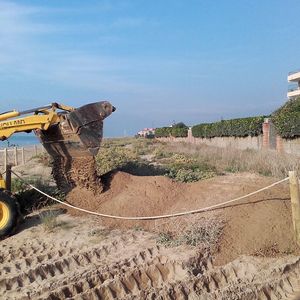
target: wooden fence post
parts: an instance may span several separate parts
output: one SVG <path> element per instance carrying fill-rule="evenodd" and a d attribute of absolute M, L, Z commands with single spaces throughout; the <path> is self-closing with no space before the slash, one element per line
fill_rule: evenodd
<path fill-rule="evenodd" d="M 24 166 L 25 162 L 25 154 L 24 147 L 21 148 L 22 154 L 22 163 Z"/>
<path fill-rule="evenodd" d="M 14 158 L 15 166 L 19 165 L 18 164 L 18 160 L 17 147 L 14 147 Z"/>
<path fill-rule="evenodd" d="M 6 170 L 6 189 L 9 191 L 11 191 L 11 180 L 12 174 L 11 167 L 13 167 L 9 164 L 5 166 Z"/>
<path fill-rule="evenodd" d="M 290 171 L 289 174 L 290 189 L 291 201 L 292 212 L 293 224 L 297 244 L 300 245 L 300 200 L 299 185 L 298 178 L 295 171 Z"/>
<path fill-rule="evenodd" d="M 5 169 L 8 164 L 8 155 L 7 148 L 5 148 L 4 151 L 4 167 Z"/>
<path fill-rule="evenodd" d="M 35 156 L 39 155 L 38 154 L 38 150 L 37 145 L 34 145 L 35 152 Z"/>

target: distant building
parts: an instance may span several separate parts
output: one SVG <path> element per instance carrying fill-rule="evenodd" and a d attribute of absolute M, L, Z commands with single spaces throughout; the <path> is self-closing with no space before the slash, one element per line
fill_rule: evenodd
<path fill-rule="evenodd" d="M 140 137 L 146 137 L 144 138 L 153 137 L 155 134 L 155 129 L 153 128 L 144 128 L 144 129 L 138 132 L 137 135 Z"/>
<path fill-rule="evenodd" d="M 298 97 L 300 96 L 300 70 L 292 72 L 290 72 L 288 76 L 288 82 L 291 83 L 289 87 L 287 95 L 289 98 L 293 98 Z"/>

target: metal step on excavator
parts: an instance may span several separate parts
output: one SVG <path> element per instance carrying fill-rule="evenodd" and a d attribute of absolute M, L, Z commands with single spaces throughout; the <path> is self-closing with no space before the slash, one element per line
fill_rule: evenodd
<path fill-rule="evenodd" d="M 6 140 L 13 135 L 20 132 L 24 132 L 28 133 L 33 131 L 39 139 L 46 150 L 56 164 L 66 166 L 75 159 L 88 159 L 96 156 L 100 148 L 103 135 L 103 120 L 115 111 L 115 107 L 107 101 L 92 103 L 76 108 L 56 103 L 20 112 L 15 110 L 0 114 L 0 141 Z M 12 234 L 16 227 L 20 217 L 19 206 L 16 199 L 11 192 L 11 176 L 10 167 L 5 166 L 6 170 L 6 180 L 0 172 L 0 238 Z M 66 192 L 70 191 L 75 183 L 71 181 L 68 175 L 68 170 L 64 168 L 65 172 L 55 171 L 54 176 L 56 181 L 61 188 Z"/>

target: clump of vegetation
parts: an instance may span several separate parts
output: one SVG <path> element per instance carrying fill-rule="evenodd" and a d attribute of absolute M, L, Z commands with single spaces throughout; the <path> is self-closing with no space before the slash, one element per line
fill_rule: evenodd
<path fill-rule="evenodd" d="M 45 206 L 52 204 L 54 201 L 45 196 L 39 193 L 35 190 L 30 188 L 27 183 L 31 184 L 46 193 L 62 201 L 65 199 L 65 195 L 54 185 L 49 184 L 49 182 L 41 179 L 32 178 L 26 179 L 26 183 L 18 178 L 12 178 L 12 191 L 17 199 L 21 209 L 22 213 L 26 213 Z"/>
<path fill-rule="evenodd" d="M 194 137 L 206 138 L 223 137 L 237 137 L 256 136 L 262 134 L 262 125 L 264 121 L 264 116 L 260 116 L 258 117 L 253 117 L 225 120 L 213 123 L 209 123 L 196 125 L 192 127 L 192 133 Z"/>
<path fill-rule="evenodd" d="M 216 217 L 205 218 L 197 219 L 197 217 L 192 216 L 188 216 L 181 221 L 177 219 L 176 223 L 179 228 L 177 229 L 174 222 L 172 222 L 171 228 L 165 231 L 159 232 L 156 242 L 167 247 L 175 247 L 181 245 L 187 245 L 196 247 L 200 246 L 209 250 L 210 251 L 216 250 L 219 241 L 223 231 L 224 226 L 224 222 L 220 219 Z"/>
<path fill-rule="evenodd" d="M 39 216 L 43 227 L 46 232 L 52 232 L 55 228 L 59 226 L 59 223 L 57 219 L 57 214 L 53 213 L 50 211 L 46 213 L 40 213 Z"/>
<path fill-rule="evenodd" d="M 298 98 L 289 100 L 281 107 L 272 114 L 272 121 L 273 121 L 277 131 L 281 137 L 286 138 L 294 138 L 300 136 L 300 97 Z"/>
<path fill-rule="evenodd" d="M 170 158 L 173 154 L 172 152 L 168 152 L 164 147 L 160 145 L 159 147 L 155 148 L 154 152 L 153 150 L 153 155 L 155 159 L 157 159 Z"/>
<path fill-rule="evenodd" d="M 39 217 L 43 227 L 46 232 L 53 232 L 56 228 L 69 229 L 73 227 L 72 224 L 69 223 L 58 219 L 58 217 L 62 212 L 62 210 L 56 210 L 50 209 L 52 210 L 43 211 L 39 212 Z"/>
<path fill-rule="evenodd" d="M 180 244 L 174 235 L 170 232 L 160 232 L 157 237 L 156 240 L 157 244 L 164 245 L 162 246 L 168 247 L 172 247 L 179 246 Z"/>
<path fill-rule="evenodd" d="M 182 122 L 178 122 L 180 123 L 173 124 L 172 126 L 168 127 L 157 128 L 155 131 L 155 137 L 171 137 L 169 136 L 176 137 L 187 137 L 188 135 L 188 126 L 187 126 Z"/>
<path fill-rule="evenodd" d="M 117 140 L 116 143 L 111 139 L 102 150 L 106 149 L 104 159 L 98 157 L 97 159 L 99 168 L 104 167 L 103 174 L 114 169 L 122 170 L 135 175 L 149 176 L 150 175 L 164 175 L 181 182 L 193 182 L 199 180 L 210 178 L 218 174 L 224 174 L 224 172 L 250 172 L 260 174 L 266 176 L 272 176 L 280 178 L 285 178 L 291 169 L 300 171 L 300 163 L 298 158 L 292 155 L 284 155 L 268 151 L 258 151 L 250 149 L 242 150 L 231 148 L 221 148 L 204 145 L 197 145 L 180 142 L 169 143 L 165 143 L 158 141 L 143 139 L 125 139 L 125 141 Z M 147 160 L 142 157 L 148 155 Z"/>
<path fill-rule="evenodd" d="M 187 126 L 182 122 L 172 125 L 171 134 L 174 137 L 187 137 L 188 135 L 188 126 Z"/>
<path fill-rule="evenodd" d="M 172 128 L 170 127 L 162 127 L 160 128 L 156 128 L 155 133 L 155 137 L 167 137 L 171 136 L 171 132 Z"/>
<path fill-rule="evenodd" d="M 211 171 L 202 171 L 198 168 L 193 170 L 187 169 L 171 169 L 167 174 L 168 177 L 177 181 L 186 183 L 199 181 L 200 180 L 211 178 L 215 176 L 215 172 Z"/>
<path fill-rule="evenodd" d="M 17 194 L 25 192 L 28 188 L 27 184 L 24 181 L 17 178 L 13 178 L 11 182 L 11 191 L 15 194 Z"/>
<path fill-rule="evenodd" d="M 124 147 L 132 145 L 132 144 L 135 140 L 135 138 L 128 137 L 126 138 L 107 138 L 102 141 L 101 148 L 108 148 L 112 146 L 120 147 Z"/>
<path fill-rule="evenodd" d="M 136 155 L 140 156 L 150 154 L 155 148 L 155 146 L 157 142 L 154 140 L 143 138 L 138 138 L 132 141 L 132 148 L 136 154 Z"/>
<path fill-rule="evenodd" d="M 132 148 L 120 147 L 113 145 L 109 146 L 111 147 L 105 147 L 101 149 L 96 158 L 97 167 L 97 171 L 100 176 L 105 174 L 113 170 L 118 169 L 122 167 L 129 162 L 137 160 L 137 154 L 133 150 Z"/>
<path fill-rule="evenodd" d="M 204 179 L 210 178 L 216 175 L 216 172 L 214 168 L 206 163 L 200 162 L 196 159 L 183 154 L 177 154 L 175 153 L 169 160 L 167 167 L 168 171 L 166 175 L 170 178 L 174 179 L 174 180 L 187 183 L 188 182 L 194 182 L 199 180 Z"/>
<path fill-rule="evenodd" d="M 101 149 L 96 159 L 98 174 L 103 175 L 113 170 L 121 170 L 136 175 L 146 176 L 153 175 L 164 175 L 177 181 L 184 182 L 192 182 L 212 177 L 216 175 L 216 171 L 214 167 L 193 157 L 180 153 L 176 153 L 166 150 L 166 145 L 157 141 L 145 139 L 133 139 L 130 144 L 117 142 L 116 144 L 112 139 Z M 150 155 L 151 161 L 142 158 L 146 155 Z"/>
<path fill-rule="evenodd" d="M 38 162 L 39 163 L 43 164 L 44 166 L 51 167 L 51 158 L 47 153 L 43 152 L 33 156 L 31 159 L 36 159 Z"/>
<path fill-rule="evenodd" d="M 298 156 L 288 155 L 283 155 L 278 153 L 267 151 L 258 151 L 250 149 L 242 150 L 231 148 L 221 148 L 204 145 L 196 145 L 184 143 L 169 143 L 166 147 L 166 151 L 180 153 L 191 156 L 198 160 L 202 164 L 207 164 L 215 170 L 217 174 L 222 174 L 225 172 L 248 172 L 255 173 L 266 176 L 273 176 L 279 178 L 285 178 L 288 174 L 288 170 L 296 170 L 300 172 L 300 164 Z"/>
<path fill-rule="evenodd" d="M 205 245 L 205 247 L 211 247 L 212 245 L 216 245 L 219 240 L 222 233 L 223 225 L 223 224 L 216 220 L 208 220 L 210 221 L 205 220 L 207 221 L 199 224 L 194 224 L 187 229 L 183 234 L 181 238 L 182 242 L 188 245 L 192 246 Z"/>

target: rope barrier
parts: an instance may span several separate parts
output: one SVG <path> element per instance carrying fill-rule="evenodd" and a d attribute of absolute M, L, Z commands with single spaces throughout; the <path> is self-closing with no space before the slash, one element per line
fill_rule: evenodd
<path fill-rule="evenodd" d="M 55 198 L 32 185 L 27 182 L 16 173 L 12 171 L 14 175 L 27 185 L 41 194 L 56 202 L 73 209 L 84 212 L 89 214 L 107 218 L 123 220 L 135 220 L 139 221 L 144 220 L 152 220 L 163 219 L 182 216 L 192 214 L 199 213 L 207 211 L 218 208 L 223 206 L 246 198 L 261 192 L 265 190 L 269 189 L 286 181 L 290 178 L 287 177 L 270 185 L 255 191 L 239 197 L 217 204 L 203 208 L 188 211 L 162 215 L 152 216 L 132 217 L 118 216 L 106 214 L 99 213 L 88 210 L 81 208 L 75 206 Z"/>

